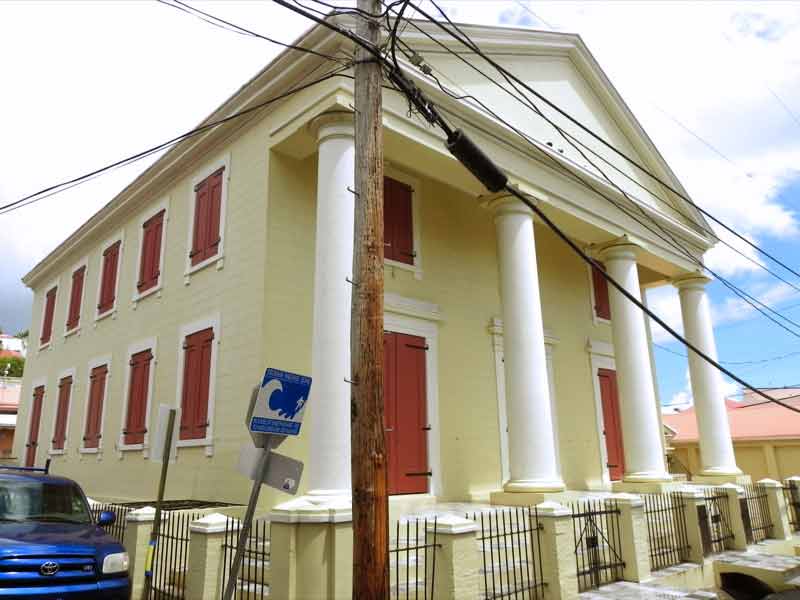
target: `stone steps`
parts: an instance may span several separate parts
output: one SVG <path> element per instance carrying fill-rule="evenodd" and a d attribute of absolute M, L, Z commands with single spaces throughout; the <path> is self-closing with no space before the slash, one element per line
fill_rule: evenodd
<path fill-rule="evenodd" d="M 610 598 L 621 600 L 669 600 L 678 598 L 687 599 L 715 599 L 720 597 L 715 593 L 706 591 L 697 591 L 689 592 L 675 589 L 622 581 L 602 586 L 598 589 L 580 593 L 581 600 L 604 600 Z"/>

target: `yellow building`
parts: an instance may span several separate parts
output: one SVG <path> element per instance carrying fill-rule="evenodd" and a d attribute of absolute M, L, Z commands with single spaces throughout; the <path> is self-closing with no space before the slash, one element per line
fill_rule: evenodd
<path fill-rule="evenodd" d="M 182 140 L 60 245 L 23 279 L 34 292 L 31 344 L 23 387 L 15 454 L 30 463 L 53 459 L 53 471 L 79 480 L 92 497 L 145 501 L 155 497 L 157 466 L 147 460 L 159 404 L 183 407 L 177 463 L 170 473 L 167 493 L 170 498 L 243 502 L 250 483 L 235 470 L 241 444 L 249 438 L 242 423 L 252 389 L 267 365 L 314 377 L 303 433 L 280 450 L 307 463 L 300 497 L 285 510 L 346 505 L 349 488 L 349 323 L 353 229 L 353 158 L 352 79 L 340 75 L 303 88 L 333 66 L 321 57 L 288 49 L 205 119 L 204 125 L 249 109 L 254 110 Z M 490 196 L 446 150 L 441 134 L 414 117 L 401 95 L 385 89 L 386 226 L 387 440 L 391 463 L 390 489 L 408 501 L 487 500 L 524 505 L 561 490 L 660 489 L 669 484 L 647 322 L 642 312 L 612 288 L 518 202 L 502 194 Z M 610 183 L 560 134 L 470 69 L 470 65 L 436 45 L 453 46 L 432 24 L 407 29 L 402 38 L 424 56 L 446 86 L 478 96 L 536 143 L 527 143 L 472 102 L 454 100 L 409 64 L 409 74 L 455 126 L 462 127 L 569 236 L 603 262 L 608 272 L 638 299 L 646 287 L 675 284 L 680 287 L 685 329 L 693 342 L 712 353 L 714 342 L 698 259 L 716 242 L 703 218 L 675 192 L 686 193 L 578 35 L 485 27 L 466 27 L 479 44 L 543 95 L 665 182 L 660 184 L 549 108 L 561 127 L 606 160 Z M 701 476 L 721 482 L 738 478 L 717 372 L 701 361 L 691 365 L 701 438 Z M 329 56 L 351 57 L 349 42 L 318 26 L 301 37 L 302 45 Z M 286 500 L 265 490 L 264 507 Z"/>

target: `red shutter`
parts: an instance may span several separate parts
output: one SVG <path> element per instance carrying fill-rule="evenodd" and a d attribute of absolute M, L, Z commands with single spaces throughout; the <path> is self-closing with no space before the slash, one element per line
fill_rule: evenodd
<path fill-rule="evenodd" d="M 82 266 L 73 273 L 72 278 L 72 284 L 70 298 L 70 302 L 68 310 L 68 317 L 66 325 L 68 331 L 75 328 L 79 325 L 81 309 L 81 304 L 85 275 L 86 267 Z"/>
<path fill-rule="evenodd" d="M 132 355 L 130 362 L 130 376 L 126 423 L 125 429 L 123 432 L 125 444 L 143 444 L 144 436 L 147 432 L 146 425 L 146 414 L 149 386 L 150 366 L 153 356 L 151 350 L 147 349 Z"/>
<path fill-rule="evenodd" d="M 594 295 L 594 301 L 595 315 L 599 318 L 610 320 L 611 316 L 608 285 L 607 280 L 597 268 L 593 266 L 592 272 Z"/>
<path fill-rule="evenodd" d="M 414 264 L 412 200 L 412 190 L 410 186 L 385 176 L 384 181 L 384 236 L 385 258 L 408 264 Z"/>
<path fill-rule="evenodd" d="M 26 445 L 26 454 L 25 465 L 32 468 L 35 464 L 37 450 L 43 400 L 45 391 L 44 386 L 37 386 L 34 390 L 32 403 L 28 441 Z"/>
<path fill-rule="evenodd" d="M 427 493 L 429 472 L 427 450 L 426 373 L 426 343 L 423 337 L 387 332 L 384 336 L 384 403 L 388 460 L 388 485 L 390 494 Z"/>
<path fill-rule="evenodd" d="M 208 221 L 206 259 L 215 256 L 218 252 L 219 244 L 221 240 L 220 233 L 221 203 L 223 176 L 224 167 L 209 177 L 209 194 Z"/>
<path fill-rule="evenodd" d="M 622 480 L 624 473 L 624 450 L 619 407 L 616 372 L 608 369 L 598 369 L 598 375 L 600 386 L 605 441 L 607 453 L 607 464 L 610 478 L 615 481 Z"/>
<path fill-rule="evenodd" d="M 195 204 L 193 230 L 193 240 L 192 249 L 190 255 L 192 265 L 198 264 L 204 260 L 207 243 L 207 223 L 209 190 L 206 179 L 195 187 Z"/>
<path fill-rule="evenodd" d="M 163 227 L 164 209 L 143 224 L 143 230 L 142 245 L 140 263 L 139 280 L 137 284 L 137 290 L 141 293 L 150 289 L 157 285 L 160 273 L 161 246 Z"/>
<path fill-rule="evenodd" d="M 47 292 L 45 302 L 45 307 L 42 326 L 42 331 L 40 339 L 40 343 L 43 345 L 49 342 L 51 338 L 53 321 L 56 299 L 57 287 L 54 287 Z"/>
<path fill-rule="evenodd" d="M 54 436 L 52 442 L 53 449 L 59 450 L 63 450 L 65 444 L 67 419 L 71 394 L 72 381 L 72 377 L 65 377 L 60 380 L 57 409 L 55 421 Z"/>
<path fill-rule="evenodd" d="M 98 448 L 101 436 L 101 432 L 103 405 L 108 369 L 107 365 L 102 365 L 92 369 L 90 377 L 90 383 L 89 402 L 86 423 L 85 432 L 83 440 L 85 448 Z"/>
<path fill-rule="evenodd" d="M 210 381 L 211 357 L 214 337 L 213 328 L 208 328 L 185 337 L 184 345 L 184 367 L 182 397 L 182 409 L 180 431 L 180 440 L 205 438 L 208 425 L 208 408 Z"/>
<path fill-rule="evenodd" d="M 103 260 L 100 295 L 97 312 L 101 314 L 113 308 L 115 301 L 116 285 L 121 241 L 117 241 L 106 249 L 103 254 Z"/>
<path fill-rule="evenodd" d="M 224 168 L 217 171 L 195 186 L 195 206 L 192 249 L 190 253 L 191 264 L 196 265 L 217 254 L 220 241 L 221 200 Z"/>

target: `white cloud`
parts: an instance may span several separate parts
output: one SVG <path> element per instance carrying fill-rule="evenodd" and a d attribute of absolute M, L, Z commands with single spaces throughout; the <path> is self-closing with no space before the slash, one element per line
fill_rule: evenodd
<path fill-rule="evenodd" d="M 694 404 L 694 400 L 691 385 L 691 377 L 688 367 L 685 373 L 685 387 L 681 390 L 673 394 L 671 400 L 662 410 L 668 412 L 677 408 L 682 409 L 688 408 Z M 726 379 L 720 375 L 721 379 L 720 390 L 723 398 L 730 398 L 741 394 L 741 387 L 737 384 Z"/>

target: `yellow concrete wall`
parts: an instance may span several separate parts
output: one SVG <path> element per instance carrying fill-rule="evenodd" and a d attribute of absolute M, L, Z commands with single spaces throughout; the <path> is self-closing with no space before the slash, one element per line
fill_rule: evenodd
<path fill-rule="evenodd" d="M 800 439 L 777 439 L 772 440 L 734 441 L 734 448 L 737 464 L 744 473 L 750 475 L 754 482 L 764 478 L 769 478 L 781 481 L 787 477 L 800 474 Z M 699 455 L 699 446 L 695 443 L 675 444 L 675 452 L 678 457 L 694 474 L 700 470 Z"/>
<path fill-rule="evenodd" d="M 249 400 L 249 392 L 263 366 L 263 312 L 267 163 L 265 121 L 224 147 L 215 150 L 174 180 L 170 187 L 77 246 L 62 263 L 51 348 L 37 353 L 43 292 L 55 275 L 45 276 L 35 292 L 31 329 L 33 342 L 26 367 L 19 419 L 26 433 L 15 440 L 16 454 L 24 456 L 32 382 L 45 376 L 47 385 L 42 416 L 38 462 L 44 461 L 51 437 L 57 398 L 57 377 L 66 368 L 76 368 L 65 455 L 53 457 L 52 471 L 78 479 L 90 495 L 99 497 L 154 498 L 159 467 L 144 458 L 141 451 L 118 453 L 115 449 L 121 427 L 128 345 L 135 341 L 156 336 L 157 340 L 153 404 L 176 404 L 180 327 L 219 312 L 222 332 L 218 352 L 213 457 L 206 456 L 206 448 L 181 448 L 178 464 L 171 469 L 167 494 L 171 498 L 212 498 L 237 501 L 246 496 L 247 482 L 234 471 L 243 428 L 243 414 Z M 212 265 L 190 276 L 189 286 L 183 282 L 188 239 L 192 178 L 208 163 L 229 152 L 230 165 L 223 268 Z M 139 214 L 167 196 L 169 201 L 162 293 L 144 298 L 134 310 L 131 301 L 138 275 Z M 101 455 L 79 454 L 87 392 L 88 360 L 107 353 L 113 355 L 102 435 L 104 449 Z M 94 322 L 99 269 L 103 242 L 122 226 L 125 238 L 119 274 L 116 317 Z M 89 260 L 79 335 L 63 337 L 72 264 L 88 254 Z M 148 429 L 155 431 L 157 409 L 152 409 Z"/>
<path fill-rule="evenodd" d="M 180 326 L 219 311 L 222 331 L 218 357 L 213 457 L 202 448 L 181 449 L 178 463 L 171 471 L 167 496 L 243 501 L 249 484 L 235 470 L 239 444 L 245 436 L 243 418 L 250 389 L 266 365 L 309 373 L 311 356 L 316 181 L 316 156 L 299 159 L 270 148 L 268 131 L 278 117 L 270 115 L 208 154 L 209 161 L 229 151 L 230 173 L 223 269 L 210 267 L 192 276 L 188 287 L 184 282 L 192 176 L 205 165 L 200 163 L 175 178 L 169 188 L 151 198 L 152 204 L 169 195 L 163 293 L 146 298 L 134 310 L 131 301 L 138 270 L 138 219 L 144 206 L 121 216 L 75 248 L 59 265 L 59 272 L 44 276 L 36 287 L 31 330 L 38 339 L 43 293 L 56 274 L 61 276 L 51 351 L 31 349 L 22 395 L 28 400 L 33 380 L 46 376 L 47 388 L 40 439 L 49 441 L 55 412 L 57 376 L 65 368 L 77 369 L 69 427 L 67 455 L 54 457 L 54 470 L 83 482 L 89 494 L 101 498 L 154 498 L 158 469 L 138 452 L 118 453 L 114 447 L 121 426 L 127 346 L 136 340 L 158 337 L 154 404 L 176 402 Z M 400 268 L 386 267 L 386 291 L 439 305 L 443 316 L 438 326 L 439 432 L 441 461 L 442 499 L 467 499 L 501 486 L 500 443 L 494 355 L 488 327 L 491 318 L 501 316 L 495 234 L 491 215 L 475 198 L 420 173 L 406 173 L 418 179 L 421 279 Z M 537 225 L 536 234 L 545 329 L 557 339 L 553 352 L 560 458 L 565 481 L 573 488 L 597 487 L 601 480 L 603 468 L 587 339 L 611 342 L 610 325 L 593 323 L 588 269 L 545 228 Z M 86 400 L 87 363 L 93 356 L 113 354 L 103 435 L 105 449 L 100 456 L 77 454 Z M 117 318 L 92 323 L 102 242 L 121 226 L 125 230 Z M 62 337 L 72 265 L 88 254 L 89 264 L 80 336 Z M 288 440 L 280 451 L 306 460 L 308 438 Z M 261 506 L 272 506 L 280 496 L 265 489 Z M 29 403 L 22 402 L 20 425 L 27 431 Z M 19 457 L 28 435 L 19 435 L 14 445 Z M 402 172 L 403 156 L 386 156 Z M 155 429 L 155 409 L 148 426 Z M 44 443 L 38 459 L 44 460 Z"/>
<path fill-rule="evenodd" d="M 487 327 L 491 318 L 500 316 L 495 232 L 491 214 L 475 199 L 437 181 L 407 172 L 420 183 L 415 191 L 419 203 L 421 279 L 406 269 L 386 266 L 386 291 L 439 305 L 443 315 L 439 325 L 438 386 L 443 499 L 461 499 L 499 487 L 501 474 L 496 383 L 493 348 Z M 562 415 L 558 418 L 563 470 L 569 484 L 581 488 L 601 478 L 594 396 L 586 344 L 587 337 L 610 342 L 609 325 L 592 323 L 587 268 L 544 228 L 536 227 L 545 328 L 558 339 L 553 355 L 556 393 Z M 273 151 L 270 160 L 270 198 L 267 263 L 265 350 L 268 362 L 307 373 L 310 368 L 314 251 L 316 159 L 298 160 Z M 288 440 L 280 450 L 305 459 L 307 451 L 307 438 Z"/>

